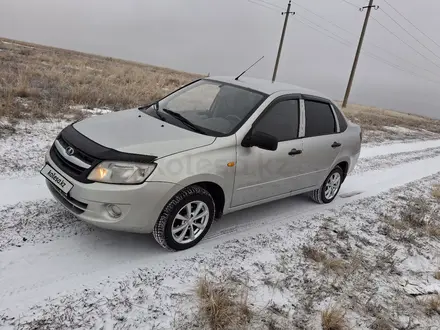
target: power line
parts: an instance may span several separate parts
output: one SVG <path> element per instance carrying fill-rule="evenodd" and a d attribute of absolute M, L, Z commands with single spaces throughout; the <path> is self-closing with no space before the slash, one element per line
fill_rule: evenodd
<path fill-rule="evenodd" d="M 340 0 L 356 8 L 357 9 L 359 9 L 359 6 L 355 4 L 352 3 L 352 2 L 345 0 Z"/>
<path fill-rule="evenodd" d="M 377 23 L 384 29 L 395 37 L 401 42 L 410 48 L 415 52 L 439 68 L 440 68 L 440 66 L 432 60 L 420 52 L 405 41 L 383 24 L 374 17 L 371 18 Z M 431 74 L 433 74 L 432 72 L 427 69 L 421 67 L 399 56 L 394 54 L 387 50 L 371 42 L 368 42 L 372 45 L 388 53 L 417 67 Z M 346 0 L 341 0 L 344 2 L 357 8 L 358 8 L 356 5 Z"/>
<path fill-rule="evenodd" d="M 410 61 L 400 56 L 393 53 L 382 47 L 370 42 L 368 42 L 368 43 L 385 52 L 389 54 L 402 61 L 406 62 L 414 67 L 427 72 L 432 75 L 436 76 L 436 74 L 432 72 L 432 71 Z"/>
<path fill-rule="evenodd" d="M 382 0 L 390 7 L 399 15 L 403 18 L 411 25 L 423 35 L 440 48 L 440 45 L 434 40 L 426 34 L 420 29 L 415 25 L 399 11 L 386 0 Z"/>
<path fill-rule="evenodd" d="M 421 42 L 414 36 L 404 27 L 396 20 L 384 10 L 382 8 L 382 12 L 388 17 L 395 23 L 403 30 L 415 40 L 423 47 L 439 59 L 440 59 L 440 57 L 429 48 L 426 46 Z"/>
<path fill-rule="evenodd" d="M 412 71 L 404 69 L 403 68 L 380 57 L 367 51 L 362 51 L 366 54 L 365 55 L 382 62 L 385 64 L 403 72 L 410 74 L 413 76 L 430 81 L 430 82 L 435 83 L 440 85 L 440 81 L 433 80 L 429 78 L 419 75 L 416 73 Z"/>
<path fill-rule="evenodd" d="M 305 17 L 302 15 L 298 15 L 307 22 L 303 21 L 299 18 L 297 18 L 298 22 L 310 28 L 343 45 L 350 48 L 354 42 L 349 41 Z M 440 81 L 436 81 L 426 77 L 417 74 L 410 70 L 406 69 L 383 58 L 375 54 L 365 50 L 361 52 L 367 56 L 398 70 L 412 75 L 419 78 L 427 80 L 434 83 L 440 84 Z M 370 44 L 386 52 L 395 57 L 404 61 L 429 73 L 433 74 L 432 72 L 409 61 L 389 51 L 382 47 L 370 42 Z M 344 31 L 352 35 L 355 34 L 339 26 L 320 15 L 315 13 L 309 9 L 302 6 L 293 1 L 292 2 L 309 12 Z M 401 39 L 385 26 L 374 18 L 373 19 L 380 25 L 404 43 L 422 56 L 426 57 Z M 270 10 L 274 10 L 274 8 L 263 5 L 250 0 L 247 1 L 254 3 Z M 352 5 L 358 8 L 353 4 L 348 1 L 341 0 Z"/>
<path fill-rule="evenodd" d="M 379 21 L 376 18 L 372 17 L 373 20 L 377 23 L 383 28 L 399 40 L 414 51 L 424 58 L 429 61 L 433 64 L 439 68 L 440 68 L 440 66 L 431 59 L 423 54 L 413 47 L 408 43 L 401 38 L 395 33 L 392 31 Z"/>
<path fill-rule="evenodd" d="M 295 4 L 298 6 L 308 12 L 314 15 L 332 25 L 336 27 L 345 32 L 352 34 L 351 32 L 335 23 L 329 20 L 323 16 L 320 15 L 302 5 L 294 1 L 291 2 Z"/>
<path fill-rule="evenodd" d="M 328 37 L 336 41 L 341 44 L 346 45 L 344 46 L 349 46 L 349 45 L 346 41 L 342 41 L 336 38 L 321 31 L 317 28 L 303 21 L 299 18 L 297 18 L 298 22 L 299 22 L 304 25 L 318 32 L 323 34 Z"/>
<path fill-rule="evenodd" d="M 332 35 L 336 38 L 342 40 L 341 44 L 342 43 L 344 43 L 348 45 L 352 44 L 351 42 L 345 39 L 344 39 L 331 31 L 314 22 L 302 15 L 298 14 L 296 15 L 300 16 L 303 20 L 305 20 L 311 24 L 312 24 Z"/>
<path fill-rule="evenodd" d="M 440 81 L 436 81 L 426 77 L 419 75 L 416 73 L 412 71 L 402 68 L 402 67 L 390 62 L 383 58 L 373 53 L 363 50 L 362 53 L 368 57 L 372 58 L 398 70 L 416 77 L 427 80 L 433 83 L 440 84 Z M 351 47 L 354 44 L 349 41 L 342 38 L 341 39 L 345 41 L 342 41 L 336 38 L 331 35 L 329 35 L 315 27 L 303 21 L 299 18 L 297 18 L 297 21 L 306 26 L 310 28 L 343 45 L 347 47 Z"/>
<path fill-rule="evenodd" d="M 408 63 L 411 65 L 427 72 L 434 75 L 431 71 L 416 64 L 415 64 L 408 60 L 390 51 L 385 48 L 378 45 L 370 41 L 367 41 L 368 44 L 377 48 L 400 60 Z M 349 34 L 353 36 L 357 37 L 354 33 L 350 31 L 331 21 L 323 16 L 318 14 L 294 1 L 292 1 L 292 2 L 306 11 L 312 14 L 328 23 Z M 318 24 L 312 22 L 309 20 L 310 23 L 313 24 L 317 25 Z M 302 17 L 305 19 L 303 15 Z"/>
<path fill-rule="evenodd" d="M 283 10 L 286 9 L 282 7 L 271 2 L 264 0 L 253 0 L 255 1 L 263 3 L 274 7 L 279 9 Z"/>
<path fill-rule="evenodd" d="M 272 7 L 270 7 L 262 3 L 258 2 L 254 0 L 247 0 L 248 2 L 262 7 L 273 11 L 278 12 L 278 10 Z"/>

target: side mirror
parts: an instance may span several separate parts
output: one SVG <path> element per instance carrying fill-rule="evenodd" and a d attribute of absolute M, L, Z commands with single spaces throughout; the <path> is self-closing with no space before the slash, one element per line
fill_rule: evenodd
<path fill-rule="evenodd" d="M 246 136 L 242 142 L 242 146 L 245 147 L 253 147 L 253 146 L 266 150 L 274 151 L 277 150 L 278 144 L 278 139 L 272 135 L 257 131 L 257 132 L 250 133 Z"/>

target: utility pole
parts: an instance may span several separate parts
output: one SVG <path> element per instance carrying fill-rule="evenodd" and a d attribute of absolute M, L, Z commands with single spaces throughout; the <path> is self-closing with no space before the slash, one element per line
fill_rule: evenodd
<path fill-rule="evenodd" d="M 278 69 L 279 62 L 283 45 L 284 41 L 285 34 L 289 16 L 295 14 L 295 12 L 291 12 L 290 10 L 291 6 L 291 0 L 289 0 L 289 1 L 286 12 L 282 12 L 282 15 L 285 15 L 285 18 L 281 36 L 278 52 L 276 60 L 273 74 L 272 81 L 273 82 L 275 81 Z"/>
<path fill-rule="evenodd" d="M 377 10 L 380 7 L 372 4 L 374 0 L 369 0 L 369 5 L 364 7 L 360 8 L 360 11 L 362 11 L 366 8 L 367 10 L 363 26 L 358 45 L 351 72 L 346 90 L 346 91 L 342 105 L 343 108 L 345 108 L 347 104 L 351 89 L 355 73 L 359 58 L 363 42 L 369 19 L 372 7 L 373 8 Z"/>

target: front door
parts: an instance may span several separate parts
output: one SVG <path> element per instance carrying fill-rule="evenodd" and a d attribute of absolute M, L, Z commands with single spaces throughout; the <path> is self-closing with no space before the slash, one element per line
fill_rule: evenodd
<path fill-rule="evenodd" d="M 232 207 L 238 206 L 285 194 L 304 188 L 302 179 L 305 169 L 302 165 L 303 139 L 298 139 L 300 122 L 299 99 L 282 98 L 274 101 L 257 120 L 251 131 L 255 132 L 260 131 L 275 136 L 279 142 L 277 150 L 272 152 L 255 147 L 248 148 L 237 145 L 237 158 L 236 173 L 232 203 Z"/>

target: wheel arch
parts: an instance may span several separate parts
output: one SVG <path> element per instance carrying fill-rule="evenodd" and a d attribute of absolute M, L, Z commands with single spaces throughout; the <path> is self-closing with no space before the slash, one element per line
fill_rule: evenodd
<path fill-rule="evenodd" d="M 224 210 L 225 202 L 225 194 L 222 187 L 216 183 L 207 181 L 202 181 L 204 182 L 198 182 L 193 184 L 201 187 L 208 191 L 212 197 L 214 201 L 215 205 L 215 218 L 221 218 L 222 215 Z"/>
<path fill-rule="evenodd" d="M 340 167 L 342 169 L 343 173 L 343 181 L 344 181 L 348 174 L 349 166 L 349 162 L 346 160 L 342 160 L 344 161 L 340 161 L 334 168 L 336 167 Z"/>
<path fill-rule="evenodd" d="M 224 209 L 228 198 L 225 188 L 223 184 L 224 180 L 225 179 L 218 176 L 212 175 L 197 175 L 199 176 L 191 177 L 187 178 L 178 184 L 183 190 L 185 187 L 197 185 L 203 188 L 209 192 L 214 200 L 216 209 L 215 216 L 216 218 L 220 218 L 223 214 Z"/>

